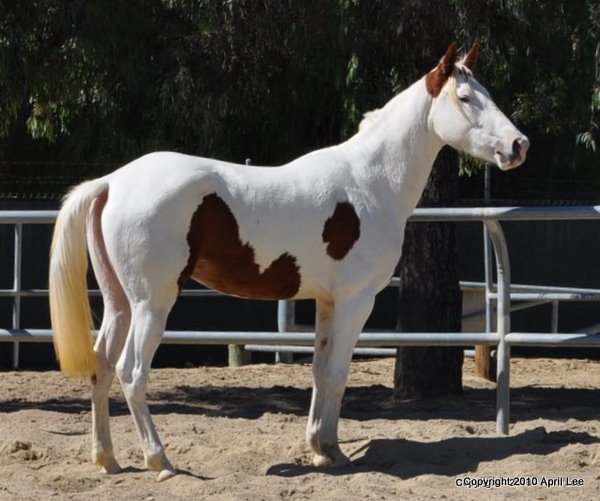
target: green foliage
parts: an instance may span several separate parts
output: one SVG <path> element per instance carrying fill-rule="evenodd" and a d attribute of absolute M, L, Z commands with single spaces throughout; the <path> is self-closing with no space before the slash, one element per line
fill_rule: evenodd
<path fill-rule="evenodd" d="M 589 90 L 594 81 L 594 51 L 600 32 L 600 8 L 596 1 L 569 2 L 565 0 L 553 2 L 533 2 L 525 0 L 515 0 L 499 2 L 472 0 L 451 0 L 460 17 L 459 39 L 480 40 L 482 49 L 476 76 L 491 90 L 496 101 L 529 137 L 532 144 L 525 167 L 510 174 L 512 187 L 508 197 L 555 198 L 584 198 L 600 196 L 600 159 L 582 151 L 576 144 L 577 131 L 586 123 L 589 112 Z M 580 140 L 586 140 L 587 135 L 582 135 Z"/>
<path fill-rule="evenodd" d="M 577 135 L 577 144 L 580 144 L 596 153 L 596 136 L 600 128 L 599 128 L 597 119 L 600 117 L 600 42 L 597 43 L 595 55 L 595 68 L 596 80 L 592 92 L 590 107 L 590 114 L 591 116 L 588 130 Z"/>
<path fill-rule="evenodd" d="M 531 92 L 518 92 L 515 96 L 515 108 L 512 114 L 512 119 L 519 123 L 526 123 L 539 124 L 543 129 L 544 133 L 551 135 L 558 135 L 565 126 L 565 117 L 560 114 L 568 101 L 568 85 L 564 78 L 556 75 L 552 75 L 533 83 Z"/>
<path fill-rule="evenodd" d="M 581 144 L 595 153 L 596 151 L 596 144 L 593 132 L 592 130 L 585 132 L 577 134 L 576 140 L 577 144 Z M 590 124 L 596 129 L 599 127 L 593 122 Z"/>
<path fill-rule="evenodd" d="M 0 1 L 0 160 L 63 162 L 48 168 L 46 175 L 91 177 L 153 149 L 169 149 L 239 161 L 249 157 L 256 163 L 281 163 L 312 149 L 337 142 L 353 134 L 364 112 L 382 106 L 391 96 L 431 69 L 450 41 L 457 39 L 467 46 L 477 39 L 483 45 L 476 75 L 491 91 L 496 101 L 530 137 L 533 146 L 523 176 L 536 179 L 541 195 L 565 197 L 560 179 L 596 185 L 600 195 L 600 158 L 595 154 L 600 96 L 597 85 L 590 101 L 589 89 L 594 85 L 594 52 L 600 33 L 600 6 L 593 0 L 544 2 L 524 0 L 409 0 L 402 2 L 379 0 L 288 0 L 259 2 L 246 0 L 40 0 L 34 2 Z M 40 175 L 39 167 L 28 170 L 2 164 L 0 175 Z M 479 163 L 462 159 L 461 172 L 476 174 Z M 576 134 L 589 121 L 588 130 Z"/>

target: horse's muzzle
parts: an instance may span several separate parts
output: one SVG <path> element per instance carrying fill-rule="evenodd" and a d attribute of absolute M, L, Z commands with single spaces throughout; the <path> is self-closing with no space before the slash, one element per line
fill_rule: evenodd
<path fill-rule="evenodd" d="M 495 151 L 494 157 L 499 168 L 503 170 L 509 170 L 518 167 L 525 161 L 527 152 L 529 148 L 530 143 L 527 137 L 523 135 L 519 135 L 510 142 L 508 142 L 511 146 L 509 151 L 504 152 L 500 149 Z"/>

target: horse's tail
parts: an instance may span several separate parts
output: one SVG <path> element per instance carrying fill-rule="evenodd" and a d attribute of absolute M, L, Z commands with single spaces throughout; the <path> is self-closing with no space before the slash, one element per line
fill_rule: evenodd
<path fill-rule="evenodd" d="M 96 372 L 97 361 L 93 348 L 91 333 L 93 325 L 87 290 L 87 272 L 88 266 L 86 234 L 88 217 L 92 203 L 97 197 L 108 189 L 108 183 L 104 178 L 86 182 L 74 188 L 66 197 L 56 220 L 50 254 L 49 281 L 49 292 L 50 310 L 55 350 L 63 372 L 69 376 L 82 377 L 90 377 Z"/>

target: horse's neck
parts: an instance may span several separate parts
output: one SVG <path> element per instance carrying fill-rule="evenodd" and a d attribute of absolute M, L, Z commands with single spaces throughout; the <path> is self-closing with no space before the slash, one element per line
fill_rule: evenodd
<path fill-rule="evenodd" d="M 429 176 L 434 160 L 442 146 L 440 139 L 429 127 L 428 122 L 431 99 L 425 88 L 424 79 L 417 82 L 393 99 L 383 108 L 377 112 L 380 116 L 371 124 L 357 134 L 346 143 L 357 173 L 367 179 L 383 179 L 396 197 L 402 211 L 410 214 L 418 202 Z"/>

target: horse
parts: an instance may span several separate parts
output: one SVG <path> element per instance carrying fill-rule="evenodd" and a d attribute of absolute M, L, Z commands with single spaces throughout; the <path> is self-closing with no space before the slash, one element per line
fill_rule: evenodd
<path fill-rule="evenodd" d="M 176 475 L 153 423 L 146 399 L 146 385 L 153 357 L 165 329 L 167 317 L 184 283 L 191 278 L 224 294 L 253 299 L 316 299 L 316 316 L 312 395 L 305 437 L 317 467 L 346 465 L 349 461 L 338 444 L 338 421 L 353 348 L 374 304 L 375 295 L 388 284 L 401 254 L 405 223 L 418 203 L 439 149 L 446 144 L 508 170 L 523 164 L 530 142 L 495 105 L 487 91 L 472 75 L 480 47 L 476 44 L 462 56 L 456 43 L 451 44 L 435 68 L 379 109 L 366 115 L 357 133 L 341 144 L 317 150 L 279 167 L 246 166 L 171 152 L 157 152 L 141 157 L 103 177 L 80 184 L 66 196 L 57 218 L 52 241 L 49 274 L 50 306 L 55 349 L 62 370 L 66 375 L 90 378 L 92 409 L 92 461 L 107 473 L 120 472 L 109 429 L 108 392 L 116 372 L 142 444 L 146 468 L 157 472 L 158 482 Z M 105 304 L 102 322 L 94 345 L 86 278 L 88 254 Z"/>

